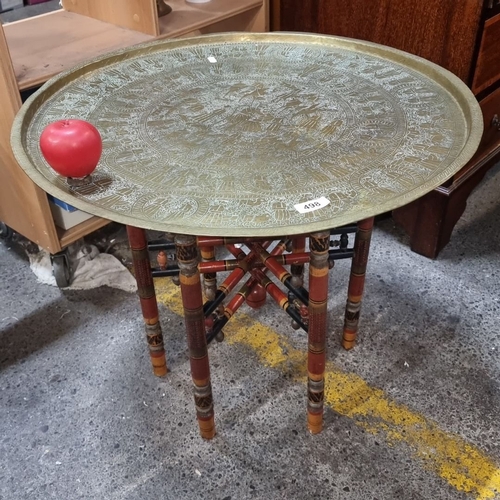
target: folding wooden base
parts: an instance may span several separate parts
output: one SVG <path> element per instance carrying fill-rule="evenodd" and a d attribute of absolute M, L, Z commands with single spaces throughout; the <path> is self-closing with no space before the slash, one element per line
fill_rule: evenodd
<path fill-rule="evenodd" d="M 208 343 L 221 334 L 222 329 L 245 301 L 257 308 L 263 305 L 267 294 L 291 317 L 295 326 L 306 331 L 308 335 L 308 348 L 307 421 L 309 431 L 314 434 L 321 432 L 323 424 L 324 376 L 326 361 L 328 278 L 335 259 L 352 257 L 352 261 L 342 342 L 345 349 L 351 349 L 355 344 L 364 285 L 373 222 L 372 218 L 358 222 L 353 250 L 346 249 L 348 237 L 340 229 L 333 234 L 342 234 L 338 250 L 331 250 L 331 232 L 327 231 L 298 236 L 277 242 L 259 238 L 229 239 L 176 235 L 170 248 L 175 248 L 176 264 L 169 267 L 164 254 L 158 260 L 163 273 L 179 276 L 184 313 L 196 412 L 201 436 L 208 440 L 215 436 L 214 412 L 208 352 Z M 145 231 L 129 226 L 128 231 L 142 312 L 146 326 L 146 334 L 154 373 L 159 376 L 167 374 L 166 361 Z M 218 262 L 215 257 L 216 246 L 224 246 L 235 258 Z M 306 264 L 309 268 L 309 291 L 303 287 L 303 271 Z M 217 272 L 229 271 L 229 275 L 217 287 Z M 247 253 L 236 243 L 243 243 L 249 249 Z M 240 288 L 236 288 L 246 275 L 246 280 Z M 307 240 L 310 248 L 306 253 Z"/>

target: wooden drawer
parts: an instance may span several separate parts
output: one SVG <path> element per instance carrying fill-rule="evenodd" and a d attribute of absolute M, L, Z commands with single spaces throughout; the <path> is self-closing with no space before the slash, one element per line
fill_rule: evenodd
<path fill-rule="evenodd" d="M 478 169 L 484 161 L 497 151 L 495 156 L 499 156 L 497 148 L 500 148 L 500 132 L 499 127 L 494 120 L 495 114 L 500 121 L 500 88 L 497 89 L 479 102 L 483 116 L 483 123 L 484 129 L 481 141 L 476 152 L 471 160 L 445 184 L 446 189 L 452 189 L 460 185 Z"/>
<path fill-rule="evenodd" d="M 480 104 L 483 114 L 484 124 L 484 130 L 481 142 L 477 152 L 484 151 L 493 147 L 500 142 L 500 88 L 490 94 L 481 101 Z M 496 114 L 498 122 L 494 123 L 494 118 Z"/>
<path fill-rule="evenodd" d="M 476 68 L 472 85 L 472 91 L 476 94 L 488 87 L 500 78 L 500 14 L 498 14 L 486 20 L 482 37 L 480 49 L 478 56 Z"/>

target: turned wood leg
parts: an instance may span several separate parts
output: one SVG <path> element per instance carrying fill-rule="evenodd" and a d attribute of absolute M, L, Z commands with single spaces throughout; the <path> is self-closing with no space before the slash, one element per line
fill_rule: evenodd
<path fill-rule="evenodd" d="M 309 316 L 308 339 L 308 430 L 314 434 L 321 432 L 323 424 L 324 378 L 326 355 L 327 309 L 328 285 L 328 277 L 329 271 L 328 258 L 329 242 L 330 236 L 329 232 L 312 233 L 309 240 L 310 248 L 309 281 Z"/>
<path fill-rule="evenodd" d="M 148 251 L 145 230 L 127 225 L 127 232 L 131 250 L 134 270 L 142 312 L 145 324 L 147 341 L 154 374 L 158 376 L 164 376 L 167 372 L 167 367 L 162 334 L 154 285 Z"/>
<path fill-rule="evenodd" d="M 194 386 L 194 397 L 198 422 L 201 436 L 206 439 L 214 438 L 215 432 L 213 404 L 208 353 L 206 337 L 200 274 L 198 268 L 198 256 L 196 242 L 196 238 L 192 236 L 177 235 L 175 239 L 177 258 L 180 271 L 180 282 L 183 305 L 192 379 Z"/>
<path fill-rule="evenodd" d="M 304 264 L 291 264 L 290 268 L 290 272 L 292 276 L 291 283 L 294 287 L 299 287 L 303 286 L 303 280 Z M 300 237 L 292 239 L 292 253 L 304 253 L 306 241 L 305 237 Z"/>
<path fill-rule="evenodd" d="M 371 238 L 374 221 L 374 218 L 369 218 L 359 222 L 354 244 L 354 253 L 351 266 L 351 271 L 348 289 L 348 296 L 345 313 L 342 344 L 345 349 L 351 349 L 355 345 L 365 280 Z"/>
<path fill-rule="evenodd" d="M 205 296 L 207 300 L 214 300 L 217 288 L 217 276 L 215 272 L 211 273 L 205 273 L 202 278 L 203 282 L 203 288 Z M 215 249 L 212 245 L 212 247 L 200 247 L 200 250 L 202 262 L 215 262 Z"/>

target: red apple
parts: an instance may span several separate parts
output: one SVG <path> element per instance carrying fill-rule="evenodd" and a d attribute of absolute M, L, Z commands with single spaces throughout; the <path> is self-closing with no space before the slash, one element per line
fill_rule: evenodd
<path fill-rule="evenodd" d="M 40 146 L 42 154 L 50 166 L 62 176 L 73 178 L 80 178 L 90 174 L 96 167 L 102 152 L 102 139 L 97 129 L 91 123 L 78 119 L 66 119 L 51 123 L 44 129 L 40 137 Z"/>

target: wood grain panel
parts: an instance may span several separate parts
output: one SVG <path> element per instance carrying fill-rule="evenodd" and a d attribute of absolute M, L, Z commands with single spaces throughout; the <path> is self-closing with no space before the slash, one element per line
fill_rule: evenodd
<path fill-rule="evenodd" d="M 65 247 L 73 243 L 79 239 L 84 237 L 88 234 L 92 232 L 97 230 L 106 225 L 111 221 L 98 217 L 93 217 L 67 230 L 65 230 L 56 226 L 56 230 L 60 241 L 61 247 Z"/>
<path fill-rule="evenodd" d="M 414 0 L 410 2 L 403 0 L 321 0 L 280 0 L 280 30 L 306 31 L 344 36 L 372 41 L 397 48 L 423 57 L 449 69 L 469 85 L 472 77 L 472 64 L 482 6 L 477 0 Z"/>
<path fill-rule="evenodd" d="M 159 34 L 157 9 L 156 8 L 156 0 L 63 0 L 62 5 L 65 10 L 86 16 L 122 27 L 141 32 L 148 35 L 155 36 Z"/>
<path fill-rule="evenodd" d="M 500 127 L 494 120 L 495 115 L 499 121 L 500 119 L 500 87 L 480 101 L 480 104 L 483 115 L 484 127 L 484 132 L 476 156 L 481 156 L 493 149 L 498 148 L 500 143 Z M 460 178 L 463 172 L 461 171 L 454 176 L 454 180 Z"/>
<path fill-rule="evenodd" d="M 4 96 L 0 118 L 0 219 L 13 229 L 33 241 L 55 253 L 61 249 L 58 240 L 50 212 L 46 194 L 33 183 L 18 165 L 13 155 L 10 145 L 10 132 L 14 118 L 21 105 L 21 101 L 11 63 L 7 58 L 1 58 L 0 63 L 0 95 Z M 0 53 L 8 54 L 7 44 L 3 30 L 0 24 Z"/>
<path fill-rule="evenodd" d="M 5 25 L 4 27 L 17 81 L 20 89 L 24 90 L 44 83 L 51 77 L 91 58 L 105 54 L 113 50 L 129 46 L 153 39 L 154 38 L 139 32 L 117 27 L 107 23 L 84 16 L 60 10 L 49 14 Z"/>
<path fill-rule="evenodd" d="M 222 31 L 268 31 L 268 5 L 267 0 L 240 0 L 236 2 L 232 0 L 221 0 L 200 4 L 190 4 L 182 0 L 170 0 L 166 2 L 172 7 L 172 13 L 159 19 L 160 38 L 167 37 L 180 37 L 198 33 L 203 34 L 221 31 L 215 24 L 228 20 L 225 24 L 226 28 L 222 28 Z M 256 18 L 258 22 L 254 21 L 255 26 L 243 26 L 239 23 L 231 26 L 231 21 L 241 14 L 244 14 L 253 10 L 248 19 Z"/>
<path fill-rule="evenodd" d="M 478 93 L 492 84 L 500 78 L 500 13 L 485 22 L 484 30 L 477 62 L 477 66 L 472 87 L 473 92 Z"/>
<path fill-rule="evenodd" d="M 264 32 L 265 21 L 262 16 L 262 12 L 257 9 L 252 9 L 252 10 L 244 12 L 228 19 L 214 23 L 186 33 L 175 36 L 180 38 L 185 37 L 191 37 L 216 33 L 233 31 L 256 32 Z"/>
<path fill-rule="evenodd" d="M 270 31 L 280 31 L 280 0 L 270 0 L 269 8 L 270 12 L 269 11 L 270 19 Z"/>

